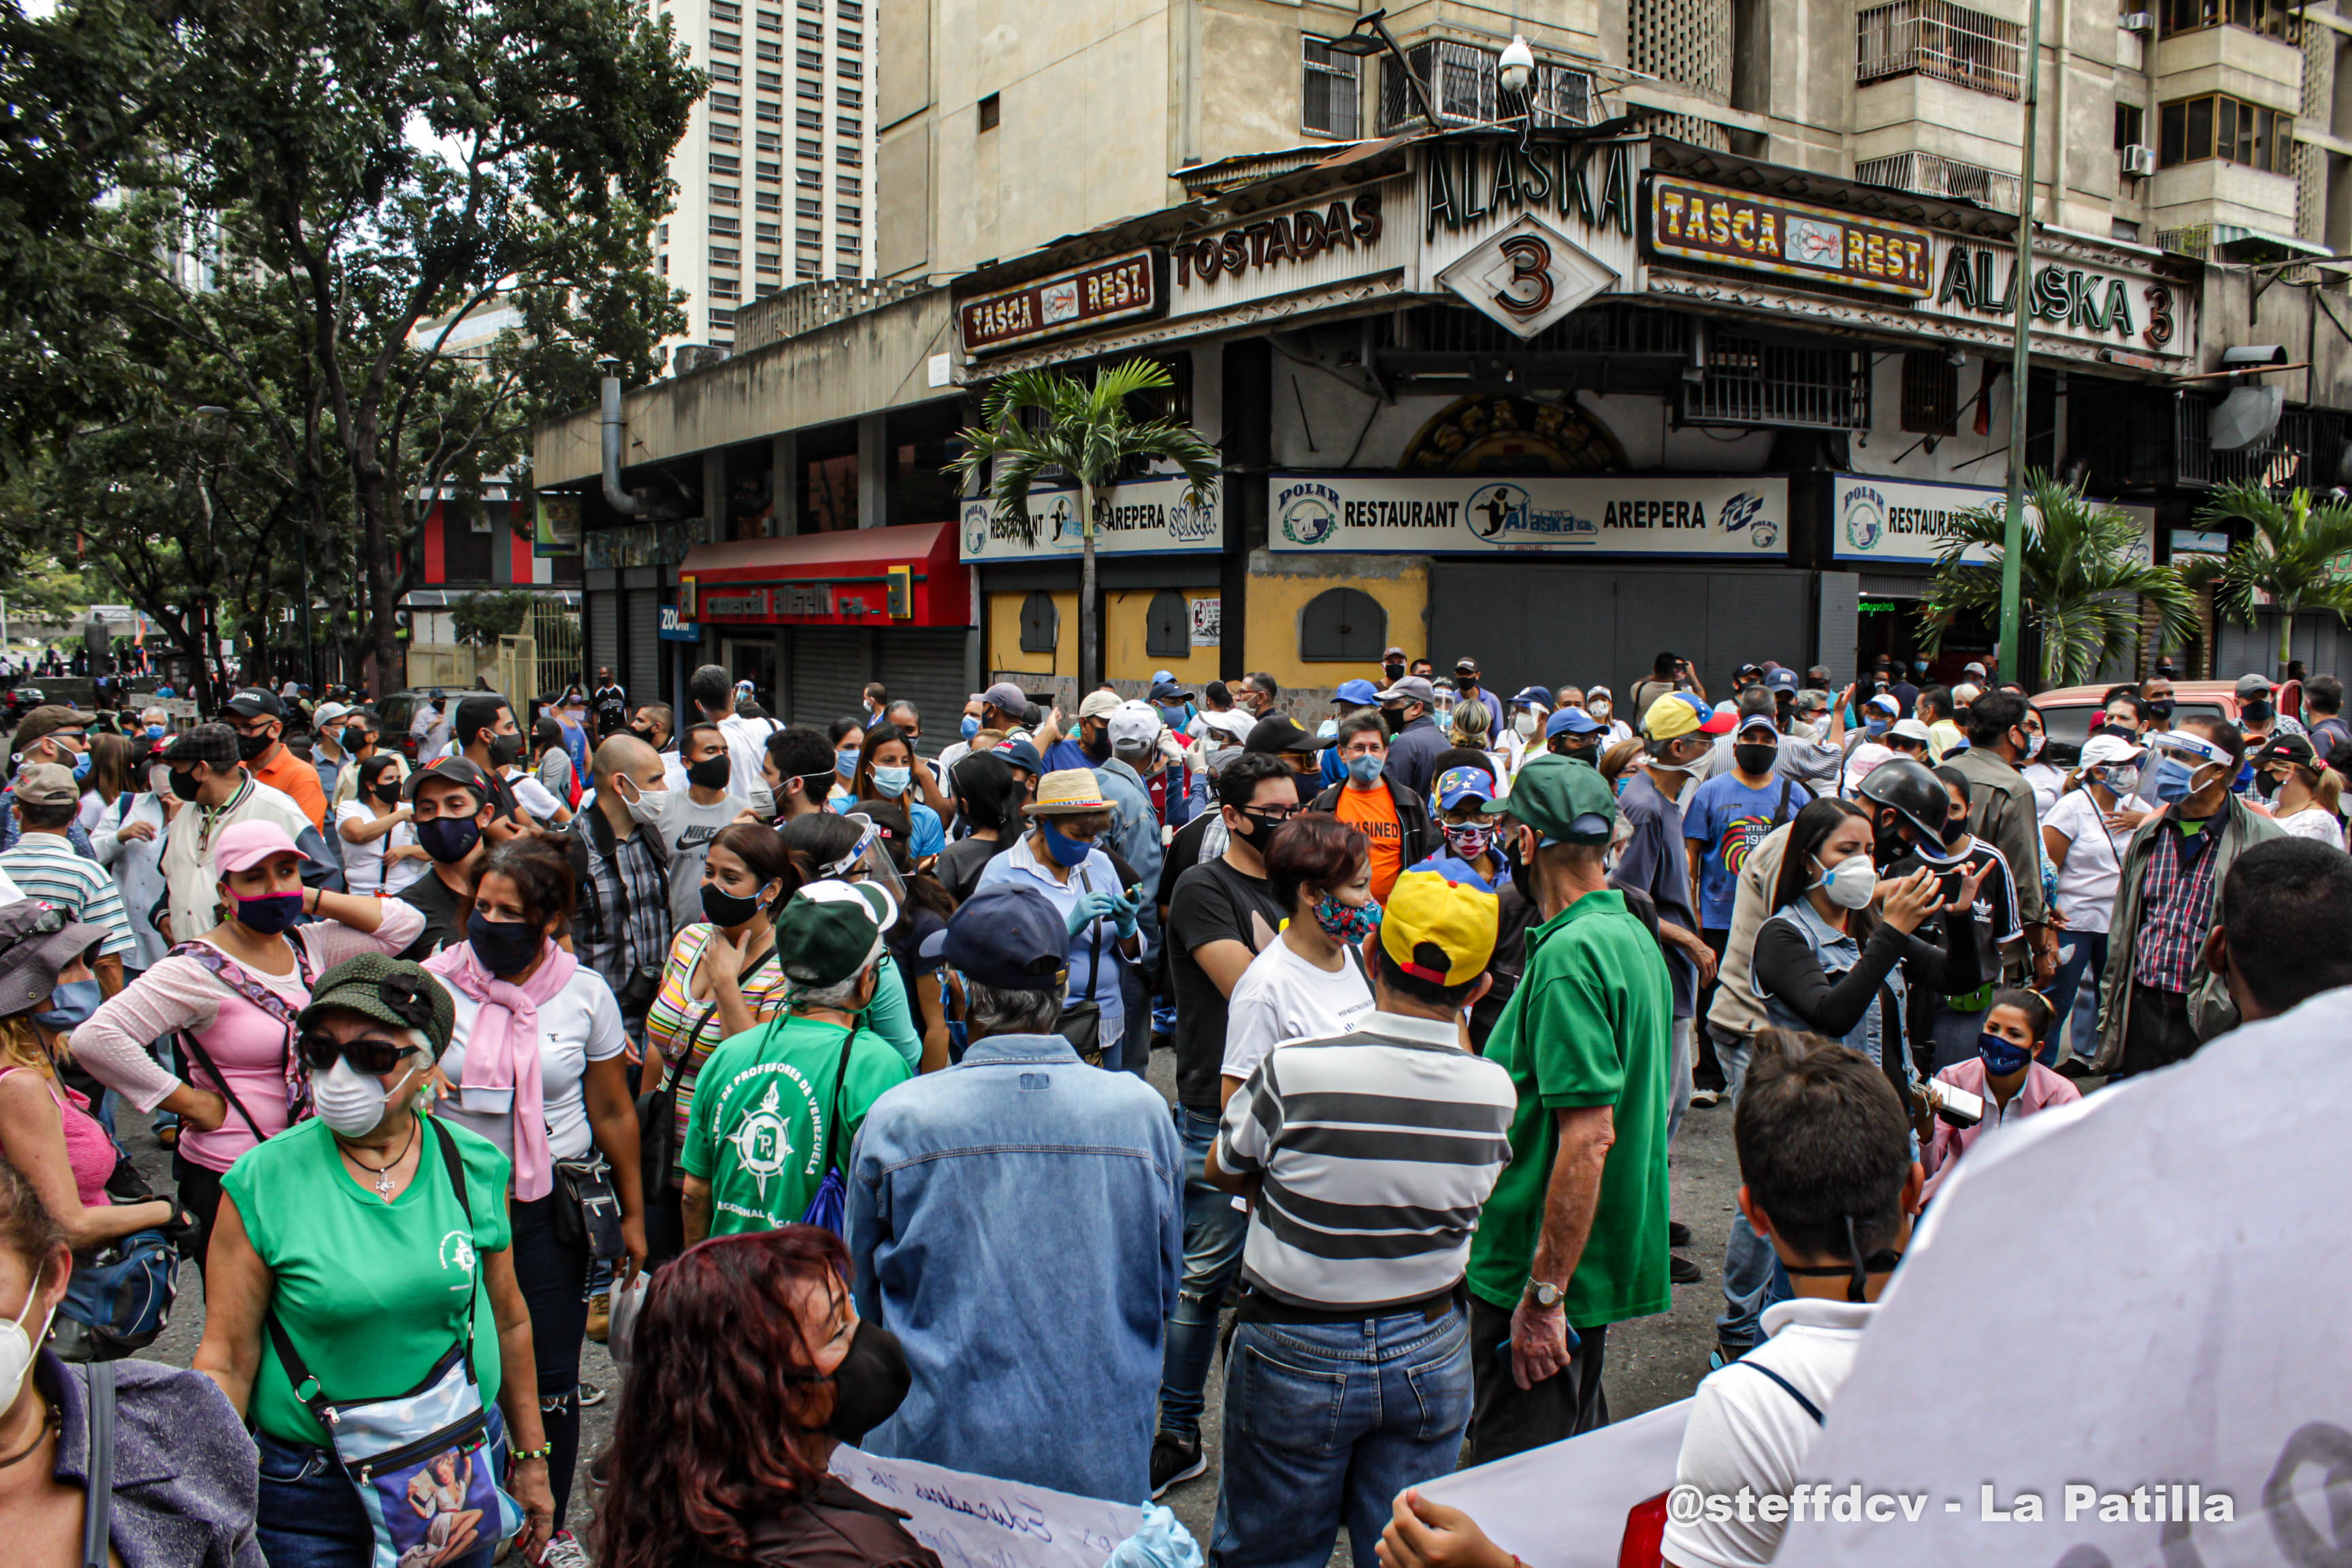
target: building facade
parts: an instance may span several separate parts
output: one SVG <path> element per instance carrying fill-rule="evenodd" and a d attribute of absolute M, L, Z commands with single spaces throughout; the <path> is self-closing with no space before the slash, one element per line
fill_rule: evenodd
<path fill-rule="evenodd" d="M 684 297 L 688 334 L 663 345 L 687 363 L 696 348 L 733 346 L 736 310 L 795 281 L 866 278 L 874 273 L 870 235 L 876 142 L 871 71 L 878 54 L 870 0 L 661 0 L 658 11 L 671 19 L 692 61 L 712 79 L 670 162 L 677 205 L 655 234 L 655 267 Z"/>

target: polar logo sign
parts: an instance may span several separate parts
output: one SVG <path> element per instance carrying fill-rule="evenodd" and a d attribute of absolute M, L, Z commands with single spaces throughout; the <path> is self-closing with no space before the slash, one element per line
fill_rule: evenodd
<path fill-rule="evenodd" d="M 991 507 L 986 502 L 976 502 L 965 506 L 963 519 L 963 541 L 967 555 L 978 555 L 985 550 L 992 536 Z"/>
<path fill-rule="evenodd" d="M 1306 484 L 1283 490 L 1277 498 L 1276 510 L 1282 537 L 1299 546 L 1314 546 L 1329 538 L 1339 526 L 1339 507 L 1342 504 L 1338 492 L 1326 485 Z"/>

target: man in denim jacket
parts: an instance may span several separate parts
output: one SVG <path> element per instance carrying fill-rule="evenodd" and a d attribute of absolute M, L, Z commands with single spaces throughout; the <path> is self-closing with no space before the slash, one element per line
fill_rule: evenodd
<path fill-rule="evenodd" d="M 905 1404 L 863 1442 L 866 1450 L 1128 1504 L 1147 1496 L 1164 1321 L 1175 1306 L 1181 1261 L 1184 1157 L 1164 1100 L 1137 1077 L 1087 1067 L 1054 1030 L 1065 989 L 1066 923 L 1042 892 L 1015 882 L 981 888 L 923 949 L 961 973 L 967 986 L 971 1042 L 959 1064 L 892 1088 L 873 1103 L 854 1150 L 846 1215 L 858 1309 L 898 1335 L 914 1378 Z"/>

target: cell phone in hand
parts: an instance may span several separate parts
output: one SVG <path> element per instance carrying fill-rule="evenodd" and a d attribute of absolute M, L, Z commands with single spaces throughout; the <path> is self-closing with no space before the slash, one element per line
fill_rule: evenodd
<path fill-rule="evenodd" d="M 1930 1079 L 1921 1084 L 1922 1090 L 1939 1119 L 1955 1127 L 1963 1129 L 1978 1125 L 1982 1120 L 1984 1105 L 1982 1098 L 1939 1079 Z"/>

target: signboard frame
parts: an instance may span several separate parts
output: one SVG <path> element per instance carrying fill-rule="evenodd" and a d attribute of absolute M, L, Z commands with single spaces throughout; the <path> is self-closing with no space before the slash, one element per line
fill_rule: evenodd
<path fill-rule="evenodd" d="M 959 340 L 967 359 L 1003 352 L 1051 338 L 1127 321 L 1156 319 L 1167 313 L 1169 301 L 1167 253 L 1162 246 L 1145 246 L 1004 289 L 959 300 L 955 307 Z M 1086 306 L 1090 283 L 1100 289 L 1102 279 L 1117 279 L 1123 288 L 1140 280 L 1148 296 L 1139 301 L 1090 310 Z M 975 326 L 993 310 L 1031 323 L 1007 331 L 975 334 Z"/>
<path fill-rule="evenodd" d="M 1181 475 L 1156 475 L 1119 484 L 1112 492 L 1111 516 L 1096 537 L 1097 554 L 1218 553 L 1224 545 L 1224 498 L 1223 488 L 1202 508 L 1185 508 L 1181 496 L 1186 482 Z M 1033 489 L 1029 501 L 1031 519 L 1036 527 L 1036 543 L 1028 545 L 999 529 L 994 502 L 987 496 L 968 497 L 960 504 L 958 557 L 965 563 L 1076 557 L 1083 547 L 1077 522 L 1080 491 L 1075 485 Z M 1153 531 L 1143 509 L 1167 508 L 1162 528 Z"/>
<path fill-rule="evenodd" d="M 1277 469 L 1269 476 L 1268 547 L 1279 553 L 1391 553 L 1753 562 L 1786 565 L 1790 524 L 1789 479 L 1775 474 L 1407 475 Z"/>
<path fill-rule="evenodd" d="M 1937 235 L 1916 226 L 1872 218 L 1830 206 L 1748 192 L 1655 171 L 1648 178 L 1643 195 L 1642 233 L 1645 254 L 1697 262 L 1745 272 L 1761 272 L 1837 288 L 1865 290 L 1913 301 L 1927 299 L 1936 288 Z M 1721 226 L 1724 237 L 1695 242 L 1666 233 L 1667 198 L 1693 195 L 1713 200 L 1717 210 L 1739 204 L 1738 213 L 1711 212 L 1709 226 Z M 1787 247 L 1799 232 L 1824 240 L 1830 226 L 1836 229 L 1839 262 L 1833 267 L 1792 258 Z M 1906 268 L 1899 279 L 1868 268 L 1874 240 L 1878 256 L 1893 256 L 1899 241 Z M 1748 219 L 1755 250 L 1740 242 L 1740 223 Z M 1767 243 L 1779 259 L 1764 259 Z"/>

